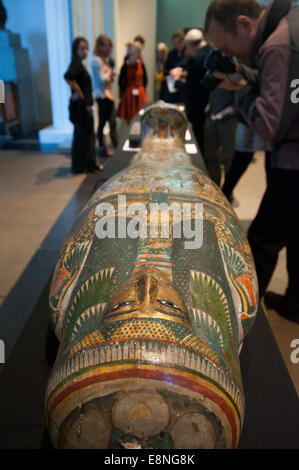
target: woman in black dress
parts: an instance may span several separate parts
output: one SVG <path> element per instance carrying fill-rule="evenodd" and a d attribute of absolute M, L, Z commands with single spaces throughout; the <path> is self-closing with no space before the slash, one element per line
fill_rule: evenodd
<path fill-rule="evenodd" d="M 72 173 L 92 172 L 95 170 L 103 170 L 103 165 L 97 166 L 96 161 L 95 142 L 94 125 L 92 109 L 93 102 L 91 78 L 88 72 L 82 63 L 86 58 L 88 54 L 88 42 L 84 37 L 79 37 L 74 40 L 72 47 L 72 61 L 67 71 L 64 76 L 65 79 L 72 89 L 72 94 L 70 102 L 70 119 L 74 126 L 74 131 L 72 147 Z"/>

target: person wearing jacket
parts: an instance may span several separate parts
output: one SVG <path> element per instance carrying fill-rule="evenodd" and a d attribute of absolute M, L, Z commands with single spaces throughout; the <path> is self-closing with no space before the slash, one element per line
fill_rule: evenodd
<path fill-rule="evenodd" d="M 255 262 L 259 282 L 260 296 L 264 298 L 266 306 L 274 309 L 282 316 L 299 323 L 299 246 L 298 241 L 299 219 L 299 107 L 295 100 L 291 100 L 292 84 L 294 79 L 299 77 L 299 6 L 292 7 L 290 0 L 270 0 L 266 9 L 254 0 L 212 0 L 206 14 L 205 29 L 208 39 L 222 52 L 230 57 L 236 56 L 248 64 L 255 58 L 258 71 L 258 83 L 249 83 L 233 74 L 227 76 L 218 73 L 214 75 L 222 80 L 219 86 L 231 90 L 236 90 L 236 104 L 243 118 L 261 137 L 264 141 L 272 145 L 271 160 L 271 172 L 267 188 L 256 216 L 249 229 L 248 236 Z M 284 246 L 287 252 L 288 286 L 284 295 L 266 291 L 277 262 L 279 252 Z"/>
<path fill-rule="evenodd" d="M 141 46 L 139 42 L 136 42 L 127 44 L 127 59 L 121 68 L 119 79 L 119 88 L 120 100 L 117 112 L 117 116 L 122 119 L 128 121 L 134 118 L 137 113 L 148 100 L 145 89 L 147 84 L 147 77 L 145 68 L 141 59 Z"/>
<path fill-rule="evenodd" d="M 171 71 L 178 67 L 182 67 L 182 63 L 184 59 L 185 47 L 184 39 L 184 35 L 183 31 L 177 30 L 172 35 L 173 49 L 169 51 L 164 67 L 164 74 L 167 80 L 168 76 L 172 76 Z M 169 92 L 168 87 L 164 87 L 163 91 L 163 95 L 161 97 L 164 101 L 172 104 L 179 103 L 183 103 L 183 92 L 179 90 L 173 92 Z"/>
<path fill-rule="evenodd" d="M 201 30 L 192 29 L 186 33 L 185 38 L 186 47 L 190 47 L 191 56 L 189 58 L 186 68 L 186 83 L 184 95 L 184 101 L 186 108 L 186 112 L 188 119 L 192 125 L 193 131 L 202 154 L 204 157 L 204 132 L 206 115 L 205 112 L 206 107 L 209 101 L 209 90 L 201 84 L 201 82 L 206 72 L 204 65 L 205 60 L 212 48 L 205 40 Z"/>
<path fill-rule="evenodd" d="M 96 159 L 95 146 L 94 125 L 92 109 L 93 102 L 91 78 L 83 63 L 88 54 L 88 43 L 86 39 L 82 37 L 77 37 L 72 44 L 72 58 L 70 66 L 64 76 L 72 91 L 72 95 L 70 101 L 70 119 L 74 126 L 74 131 L 72 147 L 72 173 L 92 172 L 95 170 L 103 170 L 103 165 L 97 166 Z"/>

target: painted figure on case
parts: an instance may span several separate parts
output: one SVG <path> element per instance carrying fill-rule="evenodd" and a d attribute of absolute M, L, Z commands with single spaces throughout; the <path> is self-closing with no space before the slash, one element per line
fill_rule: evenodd
<path fill-rule="evenodd" d="M 257 311 L 258 295 L 256 275 L 248 242 L 232 208 L 218 187 L 200 170 L 193 166 L 184 148 L 184 138 L 187 126 L 186 116 L 178 107 L 160 102 L 146 109 L 142 119 L 143 145 L 131 165 L 108 180 L 93 196 L 78 218 L 62 249 L 52 281 L 50 296 L 51 322 L 61 345 L 48 384 L 46 398 L 47 423 L 53 446 L 60 448 L 148 448 L 167 449 L 236 448 L 244 417 L 244 401 L 239 356 L 244 336 L 251 329 Z M 202 230 L 202 242 L 198 248 L 187 248 L 180 228 L 187 218 L 191 225 L 200 222 Z M 115 229 L 115 237 L 100 237 L 99 228 L 105 213 L 98 207 L 106 207 L 106 227 Z M 138 235 L 138 209 L 147 208 L 147 230 Z M 151 219 L 151 210 L 158 205 L 161 209 L 158 219 Z M 137 236 L 127 235 L 134 224 Z M 202 204 L 202 212 L 195 211 L 195 204 Z M 169 229 L 166 236 L 161 236 L 167 223 Z M 179 211 L 167 211 L 174 203 Z M 126 205 L 118 205 L 121 196 Z M 109 213 L 109 207 L 114 207 L 114 213 Z"/>

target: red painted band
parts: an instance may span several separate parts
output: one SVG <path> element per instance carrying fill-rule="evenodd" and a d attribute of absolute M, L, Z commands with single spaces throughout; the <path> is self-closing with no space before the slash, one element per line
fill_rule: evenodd
<path fill-rule="evenodd" d="M 237 443 L 236 441 L 237 435 L 236 424 L 234 416 L 231 409 L 227 404 L 224 399 L 211 390 L 199 384 L 184 377 L 166 373 L 156 370 L 147 370 L 137 368 L 139 369 L 124 370 L 96 375 L 89 377 L 67 387 L 54 399 L 49 410 L 50 415 L 56 407 L 70 394 L 83 388 L 101 382 L 107 382 L 111 380 L 130 378 L 139 378 L 159 380 L 181 386 L 204 395 L 219 405 L 219 406 L 226 415 L 232 430 L 232 447 L 235 448 Z"/>

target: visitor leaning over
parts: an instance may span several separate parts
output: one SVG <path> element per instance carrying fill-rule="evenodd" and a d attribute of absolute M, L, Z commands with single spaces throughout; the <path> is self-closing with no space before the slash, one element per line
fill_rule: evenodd
<path fill-rule="evenodd" d="M 299 107 L 296 100 L 291 99 L 294 81 L 299 78 L 299 7 L 291 5 L 291 0 L 271 0 L 266 9 L 254 0 L 212 0 L 207 12 L 205 23 L 205 30 L 209 40 L 221 51 L 230 57 L 236 56 L 249 64 L 255 58 L 258 71 L 258 83 L 246 83 L 234 74 L 228 76 L 216 73 L 217 77 L 222 79 L 220 86 L 229 89 L 239 90 L 236 94 L 238 108 L 246 122 L 261 136 L 264 141 L 272 145 L 271 162 L 271 172 L 267 188 L 257 214 L 249 230 L 248 236 L 255 262 L 259 282 L 260 296 L 264 296 L 265 303 L 268 307 L 273 308 L 281 315 L 299 323 L 299 246 L 298 242 L 299 220 Z M 284 296 L 266 291 L 277 262 L 279 252 L 285 246 L 287 250 L 288 286 Z"/>

